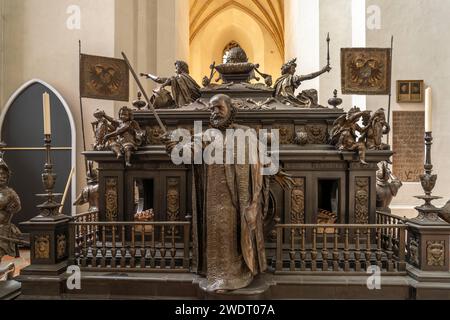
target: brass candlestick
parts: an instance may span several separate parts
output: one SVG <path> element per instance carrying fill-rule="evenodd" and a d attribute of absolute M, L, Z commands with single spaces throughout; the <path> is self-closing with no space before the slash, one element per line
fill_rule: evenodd
<path fill-rule="evenodd" d="M 439 217 L 439 213 L 441 209 L 434 206 L 431 202 L 434 200 L 440 199 L 443 197 L 433 196 L 431 195 L 436 183 L 437 179 L 437 175 L 432 173 L 433 166 L 431 159 L 431 150 L 433 139 L 432 132 L 426 132 L 424 140 L 425 140 L 425 155 L 424 174 L 420 176 L 421 184 L 425 194 L 426 195 L 416 196 L 416 198 L 426 201 L 423 205 L 415 208 L 419 211 L 419 215 L 413 220 L 418 220 L 423 223 L 438 223 L 442 221 Z"/>
<path fill-rule="evenodd" d="M 53 193 L 53 191 L 56 181 L 57 175 L 53 171 L 53 165 L 51 161 L 51 134 L 45 134 L 44 144 L 46 151 L 46 161 L 44 167 L 44 172 L 42 175 L 42 180 L 45 192 L 45 194 L 39 194 L 36 196 L 44 198 L 47 200 L 45 202 L 37 206 L 40 212 L 40 216 L 45 217 L 55 217 L 60 215 L 58 211 L 61 206 L 61 203 L 55 201 L 55 197 L 61 196 L 63 194 Z"/>

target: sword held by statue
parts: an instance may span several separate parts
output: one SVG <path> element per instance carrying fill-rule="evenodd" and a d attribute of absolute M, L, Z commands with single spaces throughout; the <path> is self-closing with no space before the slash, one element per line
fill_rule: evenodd
<path fill-rule="evenodd" d="M 149 98 L 140 81 L 136 73 L 132 67 L 125 53 L 123 52 L 122 51 L 122 55 L 124 59 L 128 66 L 128 67 L 134 78 L 150 109 L 154 115 L 160 127 L 163 131 L 163 134 L 167 134 L 167 130 L 156 111 L 153 104 L 151 103 Z"/>

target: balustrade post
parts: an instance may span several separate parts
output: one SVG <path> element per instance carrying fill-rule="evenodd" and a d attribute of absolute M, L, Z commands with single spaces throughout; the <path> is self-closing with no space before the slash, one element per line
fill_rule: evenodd
<path fill-rule="evenodd" d="M 189 269 L 190 265 L 189 267 L 190 256 L 189 258 L 190 252 L 190 224 L 185 224 L 183 228 L 184 228 L 184 248 L 183 267 L 185 269 Z"/>
<path fill-rule="evenodd" d="M 424 174 L 420 175 L 421 185 L 425 194 L 415 197 L 424 201 L 424 204 L 415 208 L 418 212 L 418 216 L 406 222 L 408 229 L 407 251 L 408 251 L 407 259 L 409 264 L 407 267 L 408 274 L 416 280 L 415 287 L 416 299 L 448 299 L 450 295 L 450 224 L 440 218 L 442 209 L 435 206 L 432 202 L 441 198 L 440 197 L 431 195 L 436 183 L 437 175 L 432 173 L 433 166 L 431 160 L 431 149 L 433 138 L 431 132 L 425 132 L 425 155 Z M 398 247 L 401 248 L 402 244 L 401 242 Z"/>
<path fill-rule="evenodd" d="M 399 244 L 398 263 L 397 267 L 398 271 L 405 271 L 406 269 L 406 258 L 405 260 L 406 252 L 406 238 L 405 240 L 406 234 L 406 230 L 407 229 L 403 228 L 398 230 L 399 232 Z"/>
<path fill-rule="evenodd" d="M 283 239 L 283 231 L 282 227 L 278 226 L 277 227 L 277 235 L 276 258 L 276 271 L 282 271 L 283 267 L 282 255 Z"/>
<path fill-rule="evenodd" d="M 68 230 L 68 236 L 69 234 L 68 243 L 68 263 L 69 265 L 73 265 L 76 263 L 76 259 L 75 252 L 77 244 L 76 241 L 76 225 L 70 224 L 69 223 Z"/>

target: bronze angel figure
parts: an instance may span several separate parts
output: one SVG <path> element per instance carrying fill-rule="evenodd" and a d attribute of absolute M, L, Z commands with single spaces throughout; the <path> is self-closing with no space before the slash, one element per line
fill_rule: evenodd
<path fill-rule="evenodd" d="M 370 113 L 370 111 L 365 111 L 361 112 L 359 108 L 354 107 L 349 111 L 347 115 L 343 115 L 336 120 L 333 125 L 333 128 L 331 132 L 331 138 L 330 143 L 336 146 L 337 149 L 343 151 L 358 151 L 361 163 L 366 164 L 365 157 L 366 151 L 366 147 L 364 142 L 357 141 L 357 132 L 362 133 L 364 132 L 364 128 L 361 128 L 357 123 L 362 116 L 367 113 Z"/>

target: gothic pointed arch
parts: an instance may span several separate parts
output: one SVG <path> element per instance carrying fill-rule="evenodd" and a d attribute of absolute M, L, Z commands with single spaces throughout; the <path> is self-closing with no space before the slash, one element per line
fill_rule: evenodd
<path fill-rule="evenodd" d="M 11 184 L 18 193 L 22 200 L 22 212 L 16 216 L 17 223 L 32 218 L 38 214 L 36 205 L 44 201 L 34 195 L 43 192 L 41 177 L 44 163 L 43 134 L 42 94 L 47 91 L 50 95 L 52 122 L 52 160 L 57 177 L 55 192 L 60 193 L 64 191 L 70 171 L 76 166 L 76 129 L 74 119 L 68 104 L 59 92 L 51 85 L 39 79 L 33 79 L 20 86 L 9 98 L 0 115 L 0 128 L 1 140 L 7 144 L 5 158 L 14 174 L 11 180 Z M 72 204 L 72 199 L 76 199 L 76 175 L 74 174 L 70 182 L 70 190 L 64 205 L 64 213 L 69 214 L 73 212 L 75 208 Z"/>

